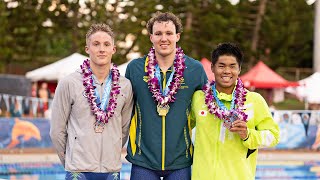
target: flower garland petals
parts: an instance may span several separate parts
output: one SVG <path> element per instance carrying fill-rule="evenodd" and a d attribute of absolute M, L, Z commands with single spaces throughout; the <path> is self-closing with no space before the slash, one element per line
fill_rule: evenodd
<path fill-rule="evenodd" d="M 164 106 L 170 103 L 175 101 L 175 97 L 174 97 L 180 87 L 183 80 L 183 75 L 185 67 L 185 62 L 183 50 L 179 47 L 176 50 L 176 52 L 174 64 L 174 68 L 175 72 L 174 71 L 173 79 L 169 86 L 169 91 L 167 95 L 163 95 L 161 92 L 159 82 L 155 75 L 156 68 L 154 67 L 158 64 L 157 63 L 154 46 L 149 50 L 148 57 L 149 60 L 146 69 L 147 67 L 147 76 L 149 77 L 148 82 L 149 91 L 151 92 L 154 99 L 156 101 L 161 105 Z"/>
<path fill-rule="evenodd" d="M 244 111 L 245 110 L 244 105 L 245 100 L 246 102 L 246 97 L 247 91 L 246 91 L 242 82 L 240 78 L 238 78 L 235 90 L 235 97 L 234 95 L 235 101 L 235 108 L 230 110 L 222 109 L 215 103 L 214 98 L 212 87 L 215 83 L 215 81 L 209 82 L 203 86 L 203 89 L 202 89 L 205 94 L 205 104 L 207 105 L 208 109 L 209 112 L 214 115 L 218 118 L 224 121 L 224 126 L 229 129 L 231 128 L 232 124 L 233 121 L 238 119 L 247 122 L 248 116 Z"/>
<path fill-rule="evenodd" d="M 116 99 L 117 101 L 118 94 L 120 94 L 120 88 L 119 83 L 120 75 L 119 71 L 116 66 L 116 65 L 113 64 L 110 72 L 112 76 L 111 89 L 109 96 L 109 100 L 107 108 L 104 110 L 100 108 L 96 102 L 97 96 L 96 98 L 95 92 L 95 88 L 97 88 L 93 85 L 92 72 L 90 69 L 90 62 L 87 58 L 81 66 L 83 79 L 83 84 L 85 88 L 85 92 L 93 114 L 94 115 L 96 120 L 95 124 L 104 124 L 104 125 L 113 117 L 115 110 L 117 106 Z"/>

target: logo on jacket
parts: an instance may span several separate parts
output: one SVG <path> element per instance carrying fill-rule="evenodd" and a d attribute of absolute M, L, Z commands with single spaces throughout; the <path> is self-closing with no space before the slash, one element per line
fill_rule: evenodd
<path fill-rule="evenodd" d="M 149 78 L 148 76 L 143 76 L 143 81 L 148 82 Z"/>
<path fill-rule="evenodd" d="M 185 81 L 184 77 L 183 79 L 182 77 L 182 81 L 179 89 L 185 89 L 190 88 L 186 85 Z"/>
<path fill-rule="evenodd" d="M 199 111 L 199 116 L 207 116 L 208 111 L 202 110 Z"/>

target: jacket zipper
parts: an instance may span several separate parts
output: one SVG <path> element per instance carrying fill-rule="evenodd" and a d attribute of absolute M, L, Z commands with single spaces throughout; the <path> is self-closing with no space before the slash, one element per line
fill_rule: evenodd
<path fill-rule="evenodd" d="M 187 136 L 187 129 L 185 125 L 184 130 L 184 135 L 186 146 L 186 157 L 188 160 L 188 156 L 189 144 Z"/>
<path fill-rule="evenodd" d="M 102 148 L 103 144 L 103 138 L 102 133 L 100 133 L 101 137 L 101 143 L 100 156 L 100 172 L 102 172 L 102 160 L 103 146 Z"/>
<path fill-rule="evenodd" d="M 101 137 L 101 141 L 100 156 L 100 172 L 102 172 L 102 156 L 103 146 L 102 148 L 103 144 L 103 138 L 102 133 L 104 132 L 100 133 Z M 100 92 L 100 99 L 102 99 L 103 93 L 103 88 L 104 90 L 103 86 L 103 82 L 101 85 Z"/>
<path fill-rule="evenodd" d="M 166 120 L 165 116 L 162 116 L 162 170 L 165 170 L 165 120 Z M 166 84 L 166 73 L 167 72 L 163 73 L 163 84 L 162 91 L 164 91 Z"/>
<path fill-rule="evenodd" d="M 137 111 L 139 119 L 139 130 L 138 143 L 138 147 L 139 149 L 138 154 L 141 155 L 141 130 L 142 126 L 141 113 L 140 108 L 138 103 L 137 105 Z"/>
<path fill-rule="evenodd" d="M 219 119 L 216 118 L 213 120 L 217 121 L 217 122 L 219 125 L 220 129 L 219 127 L 219 131 L 214 132 L 219 135 L 216 136 L 216 138 L 219 138 L 219 140 L 216 140 L 216 143 L 214 149 L 214 155 L 216 155 L 216 158 L 214 158 L 214 162 L 213 167 L 215 170 L 217 167 L 217 165 L 218 159 L 220 155 L 219 150 L 218 152 L 219 143 L 221 143 L 220 138 L 221 127 L 223 126 L 221 122 Z M 215 172 L 214 174 L 214 178 L 217 179 L 217 176 L 216 178 L 217 174 Z M 218 122 L 220 122 L 219 124 Z"/>

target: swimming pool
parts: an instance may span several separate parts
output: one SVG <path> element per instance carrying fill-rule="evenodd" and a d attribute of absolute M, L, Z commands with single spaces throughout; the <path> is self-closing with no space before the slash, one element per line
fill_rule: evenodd
<path fill-rule="evenodd" d="M 270 180 L 283 179 L 320 179 L 320 162 L 314 161 L 268 161 L 266 162 L 260 162 L 257 167 L 256 178 L 257 179 L 266 179 Z"/>
<path fill-rule="evenodd" d="M 305 161 L 307 162 L 299 161 L 264 161 L 258 163 L 256 175 L 256 179 L 266 179 L 270 180 L 283 179 L 320 179 L 320 162 L 316 161 Z M 56 163 L 18 163 L 14 164 L 0 164 L 0 179 L 33 180 L 63 180 L 65 177 L 65 172 L 63 168 L 60 164 Z M 121 172 L 121 180 L 128 180 L 130 177 L 131 164 L 124 163 Z"/>

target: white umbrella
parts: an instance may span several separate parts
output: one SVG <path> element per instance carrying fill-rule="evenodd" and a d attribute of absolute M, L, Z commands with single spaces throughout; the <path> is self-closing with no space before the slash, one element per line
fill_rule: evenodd
<path fill-rule="evenodd" d="M 87 57 L 78 53 L 75 53 L 71 55 L 58 61 L 53 63 L 26 73 L 26 77 L 32 80 L 33 81 L 45 80 L 50 81 L 58 81 L 58 80 L 75 71 L 80 68 L 80 66 Z"/>
<path fill-rule="evenodd" d="M 300 86 L 296 87 L 290 87 L 286 88 L 286 92 L 288 92 L 294 94 L 301 100 L 306 100 L 306 102 L 311 103 L 319 104 L 320 102 L 320 72 L 317 72 L 308 77 L 299 81 Z"/>

